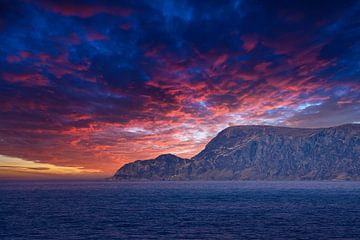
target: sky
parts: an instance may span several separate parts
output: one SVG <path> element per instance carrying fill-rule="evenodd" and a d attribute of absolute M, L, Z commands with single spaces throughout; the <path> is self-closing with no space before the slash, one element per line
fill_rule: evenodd
<path fill-rule="evenodd" d="M 171 153 L 184 157 L 191 157 L 201 150 L 216 133 L 230 125 L 261 124 L 295 127 L 324 127 L 360 122 L 360 1 L 261 1 L 257 0 L 215 1 L 158 0 L 140 1 L 34 1 L 0 0 L 0 178 L 67 177 L 95 177 L 111 176 L 113 172 L 124 164 L 139 159 L 153 158 L 160 154 Z"/>

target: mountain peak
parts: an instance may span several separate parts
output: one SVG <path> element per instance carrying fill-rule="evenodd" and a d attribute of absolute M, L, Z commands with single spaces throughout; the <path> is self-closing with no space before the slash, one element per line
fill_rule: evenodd
<path fill-rule="evenodd" d="M 156 157 L 155 159 L 165 159 L 169 158 L 170 159 L 179 158 L 179 157 L 173 154 L 169 153 L 165 154 L 162 154 Z"/>

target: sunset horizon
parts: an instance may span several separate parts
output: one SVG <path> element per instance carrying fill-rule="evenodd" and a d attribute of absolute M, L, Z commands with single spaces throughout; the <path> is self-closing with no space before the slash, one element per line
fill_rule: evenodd
<path fill-rule="evenodd" d="M 172 239 L 209 239 L 299 240 L 360 239 L 360 0 L 317 0 L 0 0 L 0 240 L 55 239 L 117 239 L 121 240 Z"/>
<path fill-rule="evenodd" d="M 131 159 L 113 169 L 108 172 L 104 172 L 98 169 L 86 169 L 80 166 L 62 166 L 35 161 L 24 160 L 24 159 L 0 155 L 0 161 L 2 165 L 0 167 L 0 180 L 5 180 L 9 181 L 16 180 L 42 180 L 46 181 L 50 180 L 59 181 L 67 180 L 71 181 L 84 180 L 100 180 L 111 179 L 115 172 L 126 164 L 134 161 L 152 159 L 165 154 L 175 154 L 170 152 L 165 152 L 142 159 Z M 199 150 L 192 155 L 188 155 L 176 154 L 180 157 L 185 158 L 192 158 L 202 150 L 208 142 L 206 142 Z M 351 123 L 345 123 L 340 125 L 325 127 L 330 128 L 348 125 L 360 125 L 359 121 Z M 250 125 L 237 125 L 229 126 L 227 127 L 242 126 L 258 126 L 260 127 L 265 126 L 272 127 L 271 125 Z M 295 128 L 300 128 L 298 127 L 284 126 L 280 125 L 273 127 Z M 226 129 L 222 129 L 209 139 L 210 140 L 214 137 L 221 131 Z M 309 129 L 319 129 L 316 127 L 305 127 Z"/>
<path fill-rule="evenodd" d="M 356 15 L 359 4 L 351 1 L 342 3 L 333 1 L 323 5 L 319 2 L 255 1 L 204 2 L 200 1 L 110 1 L 106 2 L 88 1 L 1 1 L 0 34 L 1 43 L 0 92 L 0 178 L 24 179 L 33 178 L 109 178 L 124 164 L 137 160 L 152 159 L 162 154 L 171 153 L 187 159 L 199 153 L 216 134 L 227 127 L 237 125 L 267 125 L 293 127 L 320 128 L 360 122 L 360 88 L 357 58 L 360 49 Z"/>

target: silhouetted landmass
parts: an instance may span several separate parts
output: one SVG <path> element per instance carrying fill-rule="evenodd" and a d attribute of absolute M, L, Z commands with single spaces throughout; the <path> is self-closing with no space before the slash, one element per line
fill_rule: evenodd
<path fill-rule="evenodd" d="M 166 154 L 150 160 L 141 160 L 126 164 L 115 173 L 112 179 L 121 180 L 360 180 L 360 124 L 349 124 L 335 127 L 311 129 L 307 128 L 296 128 L 265 126 L 236 126 L 227 128 L 222 131 L 206 145 L 205 149 L 191 159 L 184 159 L 171 154 Z"/>

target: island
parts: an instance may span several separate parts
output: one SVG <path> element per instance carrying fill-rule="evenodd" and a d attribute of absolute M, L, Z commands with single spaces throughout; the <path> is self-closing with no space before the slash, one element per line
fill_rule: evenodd
<path fill-rule="evenodd" d="M 205 180 L 360 180 L 360 124 L 347 124 L 339 126 L 326 128 L 295 128 L 260 125 L 232 126 L 223 130 L 212 139 L 201 152 L 189 159 L 182 158 L 171 154 L 160 155 L 154 159 L 136 161 L 123 165 L 111 179 L 121 181 L 141 181 L 145 180 L 156 181 Z"/>

